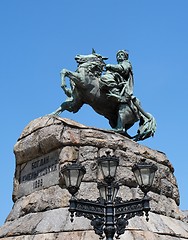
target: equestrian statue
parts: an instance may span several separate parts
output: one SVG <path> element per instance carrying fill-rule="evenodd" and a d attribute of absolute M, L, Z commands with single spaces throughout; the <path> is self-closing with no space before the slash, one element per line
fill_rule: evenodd
<path fill-rule="evenodd" d="M 134 81 L 133 76 L 132 66 L 128 58 L 129 56 L 126 50 L 119 50 L 116 55 L 117 60 L 117 64 L 105 64 L 104 60 L 109 59 L 98 54 L 93 50 L 91 54 L 87 55 L 76 55 L 75 59 L 78 64 L 77 70 L 74 72 L 64 69 L 60 72 L 61 78 L 61 87 L 67 96 L 66 101 L 62 103 L 58 109 L 51 114 L 59 115 L 66 110 L 75 113 L 79 111 L 83 104 L 89 104 L 96 112 L 109 120 L 109 123 L 113 130 L 130 138 L 136 141 L 143 140 L 154 135 L 156 128 L 156 122 L 154 117 L 149 113 L 145 112 L 141 106 L 140 101 L 133 94 Z M 139 122 L 139 128 L 136 135 L 132 137 L 126 131 L 131 128 L 138 120 Z M 66 82 L 66 77 L 70 78 L 70 87 L 67 87 Z"/>

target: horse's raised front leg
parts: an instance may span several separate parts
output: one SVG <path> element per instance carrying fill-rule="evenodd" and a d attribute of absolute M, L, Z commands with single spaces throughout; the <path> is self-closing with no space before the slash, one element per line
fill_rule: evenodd
<path fill-rule="evenodd" d="M 69 97 L 72 97 L 72 89 L 71 88 L 67 88 L 66 81 L 66 79 L 65 81 L 67 74 L 71 71 L 69 71 L 65 69 L 64 69 L 60 72 L 61 80 L 61 87 L 66 95 Z"/>
<path fill-rule="evenodd" d="M 66 69 L 64 69 L 60 72 L 61 78 L 61 86 L 64 90 L 64 87 L 66 87 L 66 83 L 65 78 L 66 77 L 70 78 L 74 83 L 79 83 L 81 81 L 82 77 L 82 73 L 80 72 L 73 72 Z"/>
<path fill-rule="evenodd" d="M 66 69 L 64 69 L 60 72 L 61 78 L 61 87 L 64 91 L 65 93 L 68 97 L 68 99 L 64 102 L 61 105 L 57 110 L 50 114 L 56 115 L 60 115 L 63 111 L 67 110 L 67 111 L 75 113 L 76 112 L 81 108 L 83 104 L 81 100 L 77 96 L 75 100 L 75 96 L 73 94 L 73 86 L 70 87 L 72 88 L 67 88 L 67 87 L 65 79 L 66 77 L 70 78 L 73 82 L 79 82 L 80 77 L 80 73 L 74 72 L 72 72 Z"/>

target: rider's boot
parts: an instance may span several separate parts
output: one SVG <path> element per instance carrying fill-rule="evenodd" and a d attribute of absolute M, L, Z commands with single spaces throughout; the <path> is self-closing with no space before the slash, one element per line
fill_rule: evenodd
<path fill-rule="evenodd" d="M 117 124 L 115 128 L 113 128 L 113 131 L 120 133 L 124 133 L 124 129 L 122 123 L 121 117 L 119 113 L 118 112 L 118 117 Z"/>

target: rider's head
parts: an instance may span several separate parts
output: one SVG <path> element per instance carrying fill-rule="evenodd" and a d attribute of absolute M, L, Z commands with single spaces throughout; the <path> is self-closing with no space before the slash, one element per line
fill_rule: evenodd
<path fill-rule="evenodd" d="M 124 50 L 119 50 L 116 55 L 117 61 L 120 62 L 124 60 L 128 60 L 129 55 L 128 52 L 127 52 Z"/>

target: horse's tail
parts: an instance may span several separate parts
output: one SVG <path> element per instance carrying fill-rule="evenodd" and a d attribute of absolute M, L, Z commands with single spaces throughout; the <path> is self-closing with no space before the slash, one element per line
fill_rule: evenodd
<path fill-rule="evenodd" d="M 137 135 L 132 138 L 136 141 L 138 141 L 143 140 L 152 136 L 154 136 L 154 134 L 156 130 L 156 121 L 154 117 L 149 113 L 146 114 L 150 117 L 149 118 L 144 116 L 142 113 L 141 116 L 139 124 L 139 128 L 137 132 Z"/>
<path fill-rule="evenodd" d="M 154 136 L 154 134 L 156 130 L 156 121 L 154 117 L 151 114 L 144 111 L 140 104 L 140 102 L 135 96 L 131 96 L 132 102 L 137 109 L 138 109 L 140 117 L 139 128 L 137 132 L 137 135 L 132 138 L 136 141 L 143 140 L 150 137 L 150 136 Z"/>

